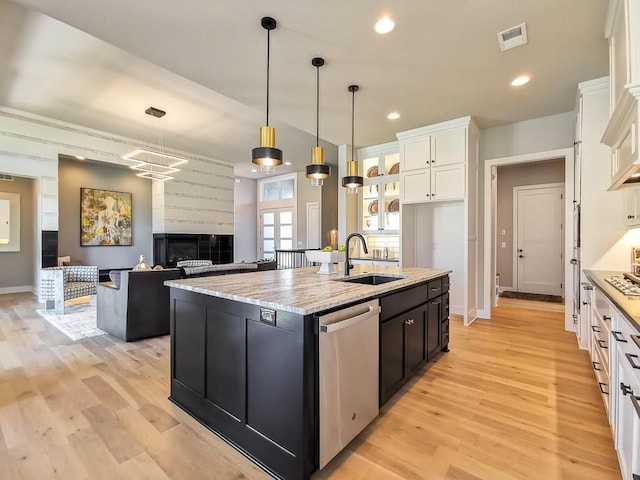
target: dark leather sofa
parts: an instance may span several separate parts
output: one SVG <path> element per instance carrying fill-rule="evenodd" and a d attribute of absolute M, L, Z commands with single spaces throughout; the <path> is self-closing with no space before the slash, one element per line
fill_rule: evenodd
<path fill-rule="evenodd" d="M 113 276 L 114 285 L 98 283 L 97 294 L 97 327 L 102 330 L 116 337 L 126 341 L 133 341 L 145 338 L 170 334 L 170 289 L 164 285 L 164 281 L 178 279 L 181 275 L 181 270 L 177 268 L 172 269 L 135 271 L 127 270 L 119 272 L 119 286 L 116 285 L 117 277 Z"/>

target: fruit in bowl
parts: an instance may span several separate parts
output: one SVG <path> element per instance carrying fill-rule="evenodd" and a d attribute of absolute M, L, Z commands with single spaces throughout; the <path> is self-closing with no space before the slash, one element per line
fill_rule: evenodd
<path fill-rule="evenodd" d="M 333 247 L 329 245 L 327 246 L 326 246 L 320 251 L 325 252 L 331 252 L 333 251 Z"/>

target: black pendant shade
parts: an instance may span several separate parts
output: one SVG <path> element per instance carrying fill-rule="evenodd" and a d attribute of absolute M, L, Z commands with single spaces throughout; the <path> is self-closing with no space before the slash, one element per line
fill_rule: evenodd
<path fill-rule="evenodd" d="M 323 186 L 323 180 L 330 176 L 330 167 L 324 164 L 324 152 L 323 147 L 319 146 L 319 69 L 325 62 L 323 58 L 317 57 L 312 59 L 311 63 L 316 69 L 316 82 L 317 86 L 316 93 L 316 146 L 312 147 L 311 164 L 306 167 L 306 177 L 310 179 L 312 186 Z"/>
<path fill-rule="evenodd" d="M 351 160 L 347 162 L 347 175 L 342 178 L 342 186 L 346 188 L 348 194 L 356 194 L 359 188 L 363 186 L 364 179 L 359 174 L 358 162 L 355 155 L 354 139 L 355 113 L 355 94 L 359 89 L 359 85 L 350 85 L 347 90 L 352 93 L 352 127 L 351 150 Z"/>
<path fill-rule="evenodd" d="M 263 17 L 261 21 L 261 25 L 267 32 L 267 89 L 266 124 L 260 128 L 260 147 L 252 148 L 252 162 L 260 166 L 261 173 L 274 173 L 275 167 L 282 164 L 282 151 L 275 147 L 275 129 L 269 125 L 269 84 L 270 62 L 270 31 L 275 29 L 277 25 L 276 20 L 271 17 Z"/>

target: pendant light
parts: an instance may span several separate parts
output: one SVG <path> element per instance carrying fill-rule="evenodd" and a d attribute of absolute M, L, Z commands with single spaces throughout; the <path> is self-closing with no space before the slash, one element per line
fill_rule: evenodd
<path fill-rule="evenodd" d="M 323 186 L 323 180 L 330 176 L 330 167 L 324 164 L 324 154 L 323 147 L 319 146 L 319 68 L 324 65 L 324 58 L 317 57 L 312 59 L 312 64 L 317 70 L 316 114 L 316 146 L 312 147 L 311 164 L 306 166 L 306 177 L 310 179 L 312 186 Z"/>
<path fill-rule="evenodd" d="M 354 144 L 354 128 L 355 106 L 355 94 L 359 89 L 359 85 L 350 85 L 347 90 L 352 93 L 352 127 L 351 150 L 351 160 L 347 162 L 347 176 L 342 178 L 342 186 L 347 188 L 347 194 L 356 194 L 359 188 L 363 186 L 363 177 L 358 175 L 358 162 L 355 155 Z"/>
<path fill-rule="evenodd" d="M 252 148 L 252 162 L 260 166 L 261 173 L 274 173 L 275 167 L 282 164 L 282 150 L 275 148 L 275 129 L 269 125 L 269 78 L 270 56 L 270 31 L 275 29 L 277 25 L 276 20 L 270 17 L 263 17 L 261 21 L 261 25 L 267 32 L 267 87 L 266 124 L 260 128 L 260 147 Z"/>

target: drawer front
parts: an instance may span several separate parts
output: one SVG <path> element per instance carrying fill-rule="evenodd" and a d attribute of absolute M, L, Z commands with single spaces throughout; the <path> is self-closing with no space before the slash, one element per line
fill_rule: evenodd
<path fill-rule="evenodd" d="M 616 311 L 609 301 L 599 290 L 595 290 L 592 306 L 593 308 L 594 317 L 593 322 L 598 321 L 605 322 L 609 325 L 608 329 L 610 329 L 611 322 L 612 316 L 614 316 Z"/>
<path fill-rule="evenodd" d="M 609 373 L 609 350 L 608 333 L 603 330 L 599 329 L 592 332 L 592 340 L 594 360 L 597 354 L 598 359 L 597 360 L 601 365 L 603 370 Z M 597 327 L 596 326 L 592 326 L 592 330 Z"/>
<path fill-rule="evenodd" d="M 381 310 L 380 317 L 381 322 L 414 308 L 428 301 L 428 282 L 420 285 L 382 297 L 380 301 Z"/>
<path fill-rule="evenodd" d="M 607 414 L 609 413 L 610 381 L 608 373 L 608 370 L 603 369 L 604 362 L 599 349 L 595 349 L 592 359 L 596 378 Z M 605 351 L 605 359 L 607 357 Z"/>
<path fill-rule="evenodd" d="M 610 343 L 616 345 L 621 353 L 624 355 L 628 354 L 640 357 L 640 333 L 627 320 L 622 314 L 618 312 L 611 329 L 611 338 Z"/>
<path fill-rule="evenodd" d="M 444 348 L 449 342 L 449 320 L 445 319 L 442 324 L 441 331 L 441 339 L 442 347 Z"/>
<path fill-rule="evenodd" d="M 442 278 L 437 278 L 439 279 L 432 280 L 428 282 L 428 296 L 429 300 L 441 295 L 443 290 L 442 289 Z"/>

